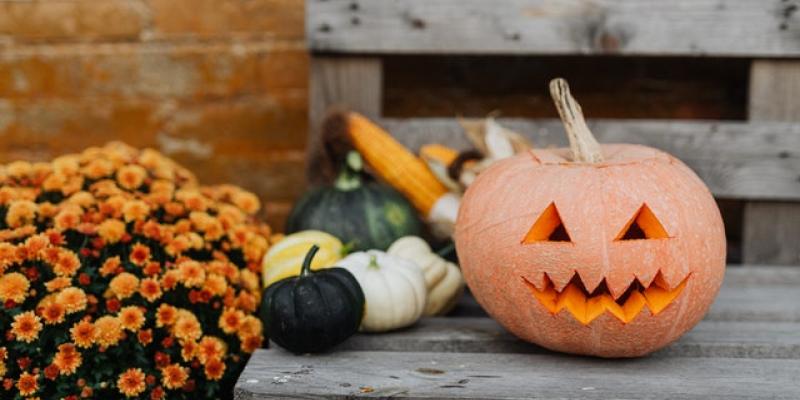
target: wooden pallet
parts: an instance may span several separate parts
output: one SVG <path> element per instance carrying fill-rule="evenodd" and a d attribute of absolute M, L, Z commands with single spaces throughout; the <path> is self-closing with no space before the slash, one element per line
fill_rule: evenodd
<path fill-rule="evenodd" d="M 364 397 L 426 399 L 617 398 L 682 399 L 800 399 L 800 312 L 800 269 L 785 267 L 761 267 L 757 268 L 728 268 L 724 287 L 706 318 L 678 341 L 648 357 L 635 360 L 607 360 L 558 354 L 518 340 L 485 315 L 470 296 L 466 296 L 453 316 L 424 319 L 412 328 L 385 334 L 359 334 L 327 354 L 296 356 L 277 348 L 257 351 L 240 377 L 235 392 L 236 399 L 331 399 Z"/>
<path fill-rule="evenodd" d="M 346 106 L 377 119 L 382 119 L 383 62 L 388 56 L 402 54 L 494 56 L 591 55 L 709 57 L 745 57 L 751 60 L 748 123 L 669 121 L 605 121 L 594 125 L 602 140 L 643 143 L 664 149 L 686 161 L 708 184 L 717 198 L 745 200 L 743 223 L 743 261 L 749 264 L 800 265 L 800 145 L 800 130 L 795 125 L 773 121 L 800 121 L 800 60 L 800 23 L 795 12 L 800 2 L 793 0 L 700 0 L 675 3 L 652 0 L 563 1 L 559 0 L 394 0 L 306 0 L 306 36 L 311 50 L 310 149 L 316 148 L 319 123 L 329 106 Z M 454 122 L 437 119 L 414 119 L 383 121 L 401 141 L 417 145 L 422 142 L 459 143 L 462 135 Z M 533 139 L 537 147 L 563 143 L 560 127 L 551 121 L 512 121 L 512 126 Z"/>

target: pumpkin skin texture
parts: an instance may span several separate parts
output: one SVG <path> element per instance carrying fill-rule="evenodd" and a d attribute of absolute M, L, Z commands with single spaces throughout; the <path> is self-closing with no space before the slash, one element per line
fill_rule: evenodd
<path fill-rule="evenodd" d="M 353 275 L 345 269 L 336 267 L 311 272 L 310 265 L 315 253 L 320 249 L 314 244 L 306 257 L 300 276 L 283 279 L 265 289 L 260 313 L 268 338 L 284 348 L 294 353 L 315 353 L 324 351 L 342 342 L 357 332 L 364 315 L 365 302 L 364 293 Z"/>
<path fill-rule="evenodd" d="M 456 224 L 456 246 L 465 280 L 478 301 L 486 311 L 507 329 L 521 338 L 556 351 L 605 357 L 633 357 L 648 354 L 674 341 L 701 320 L 716 296 L 724 276 L 726 245 L 722 220 L 714 199 L 702 181 L 682 162 L 662 151 L 639 145 L 618 144 L 599 146 L 602 162 L 574 162 L 569 149 L 537 149 L 494 164 L 480 175 L 464 196 Z M 541 217 L 559 220 L 568 236 L 545 238 L 534 231 Z M 624 235 L 635 223 L 643 226 L 646 235 L 629 240 Z M 624 301 L 625 311 L 611 303 L 607 309 L 600 300 Z M 635 218 L 640 211 L 658 224 Z M 674 298 L 663 297 L 670 289 Z"/>
<path fill-rule="evenodd" d="M 312 190 L 303 196 L 294 206 L 287 220 L 286 233 L 292 233 L 305 230 L 320 230 L 334 235 L 355 251 L 373 249 L 386 250 L 396 239 L 408 235 L 422 235 L 422 224 L 415 209 L 400 193 L 388 186 L 373 181 L 369 182 L 360 170 L 360 165 L 355 168 L 346 165 L 334 185 L 320 187 Z"/>

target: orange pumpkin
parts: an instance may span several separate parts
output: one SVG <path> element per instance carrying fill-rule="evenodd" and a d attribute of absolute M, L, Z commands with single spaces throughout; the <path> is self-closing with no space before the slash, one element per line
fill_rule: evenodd
<path fill-rule="evenodd" d="M 455 235 L 458 253 L 466 282 L 480 304 L 504 327 L 524 339 L 556 351 L 606 357 L 631 357 L 645 355 L 674 341 L 701 320 L 718 292 L 724 275 L 726 247 L 722 219 L 713 197 L 700 179 L 683 162 L 657 149 L 633 144 L 599 145 L 592 136 L 564 80 L 552 80 L 550 88 L 570 140 L 570 149 L 536 149 L 497 163 L 481 174 L 464 196 L 457 221 Z"/>

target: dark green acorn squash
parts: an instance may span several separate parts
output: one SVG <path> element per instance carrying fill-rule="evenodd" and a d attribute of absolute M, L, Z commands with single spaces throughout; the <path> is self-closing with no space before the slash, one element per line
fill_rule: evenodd
<path fill-rule="evenodd" d="M 318 245 L 313 245 L 305 257 L 300 275 L 275 282 L 264 291 L 260 313 L 267 337 L 280 346 L 294 353 L 315 353 L 324 351 L 342 342 L 357 332 L 365 313 L 365 299 L 364 294 L 355 277 L 347 269 L 336 267 L 313 271 L 310 267 L 312 259 L 319 249 Z"/>
<path fill-rule="evenodd" d="M 312 229 L 324 231 L 337 237 L 353 251 L 373 249 L 385 250 L 398 238 L 410 235 L 421 236 L 423 227 L 414 207 L 398 192 L 389 186 L 370 180 L 362 170 L 363 163 L 359 154 L 352 150 L 334 185 L 316 188 L 307 193 L 296 203 L 287 220 L 286 232 L 291 233 Z"/>

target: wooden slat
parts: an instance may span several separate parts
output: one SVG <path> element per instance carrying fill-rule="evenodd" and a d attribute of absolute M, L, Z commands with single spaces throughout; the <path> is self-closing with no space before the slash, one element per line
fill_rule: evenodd
<path fill-rule="evenodd" d="M 319 149 L 319 139 L 321 122 L 331 108 L 340 108 L 354 110 L 372 118 L 380 117 L 381 112 L 382 90 L 382 64 L 380 58 L 370 57 L 312 57 L 311 62 L 309 116 L 309 125 L 308 154 L 312 155 L 307 169 L 309 179 L 313 182 L 327 178 L 319 173 L 325 166 L 314 164 L 321 159 L 317 156 Z"/>
<path fill-rule="evenodd" d="M 800 204 L 794 204 L 770 202 L 745 203 L 743 218 L 743 261 L 747 263 L 764 263 L 790 265 L 800 264 Z M 749 106 L 749 116 L 752 121 L 800 121 L 800 61 L 755 60 L 751 67 Z M 800 136 L 796 131 L 794 136 Z"/>
<path fill-rule="evenodd" d="M 473 317 L 469 318 L 436 317 L 423 319 L 414 326 L 405 330 L 380 334 L 358 334 L 337 347 L 334 351 L 374 351 L 429 352 L 499 353 L 549 353 L 549 351 L 533 344 L 527 343 L 515 337 L 490 318 Z M 676 357 L 769 358 L 789 358 L 800 359 L 800 322 L 771 322 L 767 324 L 758 322 L 703 321 L 675 343 L 655 353 L 652 357 Z"/>
<path fill-rule="evenodd" d="M 720 197 L 793 200 L 800 200 L 800 125 L 794 124 L 766 122 L 762 123 L 745 123 L 596 120 L 589 122 L 590 127 L 601 143 L 632 143 L 645 144 L 667 151 L 687 163 L 706 183 L 714 194 Z M 404 144 L 414 149 L 425 143 L 441 143 L 461 149 L 466 148 L 469 144 L 460 126 L 454 119 L 440 118 L 424 119 L 384 119 L 381 123 L 386 127 Z M 566 138 L 560 121 L 547 120 L 501 119 L 500 123 L 529 137 L 537 147 L 562 146 L 566 145 Z"/>
<path fill-rule="evenodd" d="M 546 354 L 498 354 L 452 353 L 341 352 L 312 356 L 295 356 L 278 349 L 256 351 L 239 379 L 234 392 L 235 399 L 336 399 L 366 397 L 413 399 L 597 399 L 620 398 L 676 399 L 800 399 L 800 387 L 797 383 L 797 372 L 800 368 L 800 359 L 734 359 L 671 357 L 666 358 L 654 357 L 630 360 L 606 360 Z"/>
<path fill-rule="evenodd" d="M 794 57 L 800 55 L 800 26 L 794 13 L 797 7 L 797 1 L 770 0 L 766 1 L 738 0 L 599 0 L 595 1 L 563 0 L 502 0 L 496 1 L 474 0 L 307 0 L 306 36 L 313 51 L 357 53 L 507 54 L 616 54 L 639 55 L 743 56 Z"/>

